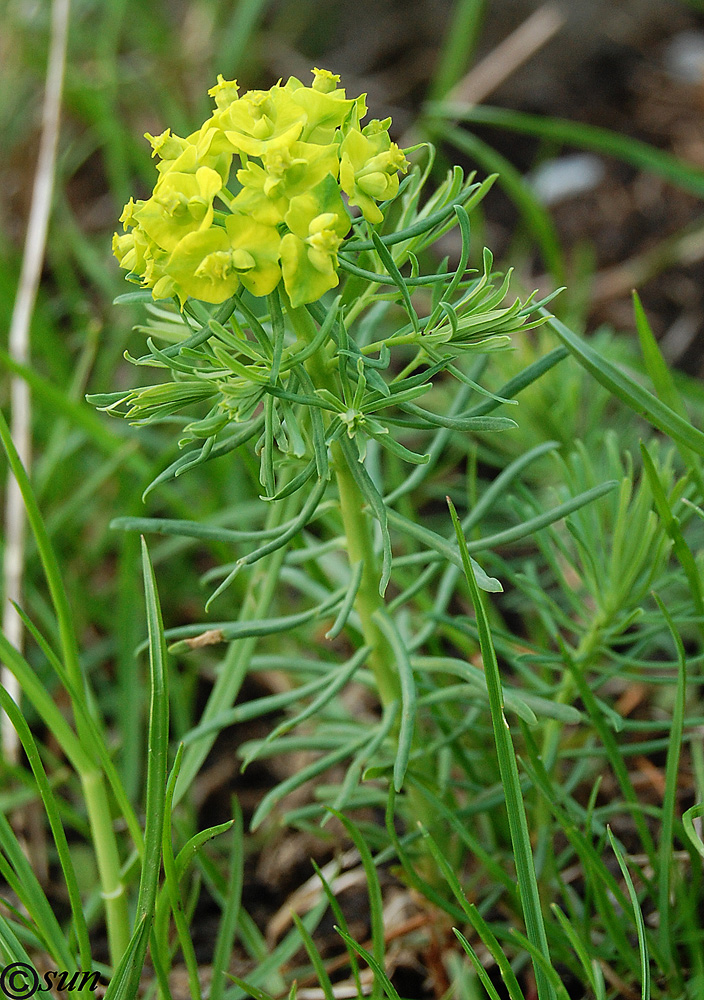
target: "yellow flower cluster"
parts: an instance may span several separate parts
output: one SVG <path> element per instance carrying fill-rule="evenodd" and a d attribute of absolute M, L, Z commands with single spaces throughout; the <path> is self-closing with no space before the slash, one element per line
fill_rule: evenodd
<path fill-rule="evenodd" d="M 409 167 L 403 153 L 389 138 L 389 119 L 359 126 L 367 111 L 364 96 L 348 100 L 336 74 L 314 68 L 311 88 L 293 77 L 266 90 L 239 94 L 236 82 L 222 79 L 209 91 L 217 108 L 198 131 L 184 139 L 167 131 L 156 137 L 146 134 L 159 161 L 159 178 L 150 199 L 128 202 L 121 217 L 125 232 L 113 237 L 113 251 L 129 278 L 152 290 L 154 299 L 177 296 L 182 304 L 189 296 L 210 303 L 222 303 L 242 285 L 257 297 L 271 293 L 282 280 L 294 307 L 315 301 L 338 284 L 337 251 L 352 222 L 341 193 L 373 225 L 383 218 L 377 202 L 393 198 L 399 186 L 398 172 Z M 236 171 L 237 192 L 227 188 L 235 155 L 241 164 Z"/>

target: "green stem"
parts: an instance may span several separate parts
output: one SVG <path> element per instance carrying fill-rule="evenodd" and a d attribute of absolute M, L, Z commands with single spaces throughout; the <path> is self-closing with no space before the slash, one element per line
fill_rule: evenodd
<path fill-rule="evenodd" d="M 94 770 L 80 775 L 96 857 L 101 887 L 101 893 L 104 903 L 111 964 L 116 969 L 128 947 L 130 939 L 129 920 L 125 888 L 120 877 L 120 862 L 106 787 L 102 772 Z"/>
<path fill-rule="evenodd" d="M 379 592 L 380 570 L 374 550 L 370 520 L 363 510 L 366 502 L 350 471 L 339 444 L 335 442 L 331 450 L 339 494 L 341 515 L 346 538 L 349 558 L 352 565 L 363 559 L 363 574 L 355 605 L 361 621 L 364 640 L 372 649 L 369 662 L 376 680 L 382 705 L 386 707 L 392 702 L 400 699 L 400 683 L 390 646 L 373 619 L 374 612 L 384 607 L 384 602 Z"/>
<path fill-rule="evenodd" d="M 333 442 L 330 450 L 339 494 L 340 512 L 347 544 L 348 556 L 351 566 L 363 560 L 362 580 L 355 600 L 355 608 L 359 614 L 364 642 L 371 647 L 368 663 L 374 675 L 381 704 L 385 708 L 395 702 L 401 704 L 401 684 L 395 656 L 388 640 L 377 625 L 374 617 L 376 612 L 384 609 L 385 603 L 379 591 L 381 572 L 378 558 L 374 550 L 371 515 L 365 512 L 366 501 L 351 471 L 339 442 Z M 411 786 L 407 791 L 411 821 L 419 820 L 428 830 L 436 826 L 436 817 L 428 800 L 417 787 Z M 310 344 L 317 331 L 312 319 L 305 308 L 293 309 L 284 291 L 282 297 L 286 312 L 297 336 Z M 331 388 L 331 377 L 325 344 L 304 362 L 315 387 Z M 425 855 L 420 866 L 424 878 L 431 883 L 437 880 L 438 874 L 430 855 Z M 416 726 L 413 745 L 417 748 L 422 745 L 422 735 Z M 420 765 L 421 772 L 433 768 L 432 760 L 426 757 Z M 447 831 L 442 831 L 440 844 L 447 850 Z M 398 734 L 399 719 L 395 727 Z"/>
<path fill-rule="evenodd" d="M 379 592 L 380 570 L 374 549 L 370 516 L 364 512 L 366 501 L 352 475 L 339 443 L 335 442 L 330 447 L 339 495 L 341 516 L 351 565 L 363 560 L 363 575 L 354 605 L 361 619 L 364 642 L 372 648 L 369 664 L 374 674 L 383 707 L 396 700 L 400 700 L 400 685 L 392 651 L 387 641 L 373 620 L 374 612 L 383 608 L 384 602 Z M 308 343 L 312 341 L 317 331 L 312 319 L 306 309 L 292 307 L 284 291 L 282 296 L 288 317 L 297 335 Z M 331 381 L 324 344 L 304 362 L 309 375 L 317 388 L 329 388 Z"/>

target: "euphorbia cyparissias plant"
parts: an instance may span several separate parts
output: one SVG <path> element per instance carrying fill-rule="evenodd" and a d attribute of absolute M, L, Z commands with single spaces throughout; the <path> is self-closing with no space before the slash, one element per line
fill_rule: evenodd
<path fill-rule="evenodd" d="M 413 488 L 438 458 L 437 445 L 422 453 L 400 442 L 398 435 L 499 430 L 515 426 L 512 420 L 487 414 L 507 400 L 483 390 L 474 379 L 481 354 L 509 347 L 511 335 L 535 325 L 533 298 L 505 305 L 510 273 L 495 282 L 490 251 L 483 250 L 481 271 L 469 270 L 469 210 L 483 198 L 495 178 L 476 184 L 456 167 L 421 206 L 421 195 L 434 159 L 431 146 L 426 170 L 410 165 L 406 153 L 389 139 L 390 119 L 359 125 L 367 110 L 363 96 L 348 100 L 335 75 L 316 68 L 311 88 L 296 80 L 240 95 L 236 83 L 222 80 L 210 91 L 218 107 L 200 129 L 184 140 L 168 131 L 150 140 L 160 160 L 154 193 L 147 201 L 128 203 L 122 217 L 127 233 L 114 239 L 115 254 L 148 299 L 173 300 L 154 307 L 148 353 L 136 363 L 171 370 L 171 382 L 90 397 L 100 407 L 144 424 L 196 405 L 201 413 L 182 429 L 180 445 L 197 443 L 159 476 L 149 489 L 194 466 L 252 443 L 260 459 L 260 485 L 270 513 L 264 529 L 228 534 L 233 543 L 250 547 L 224 573 L 215 597 L 246 567 L 266 559 L 266 583 L 250 580 L 239 621 L 184 626 L 168 630 L 180 649 L 235 638 L 201 722 L 206 723 L 232 699 L 258 637 L 281 630 L 281 619 L 267 619 L 283 554 L 308 523 L 338 508 L 348 560 L 347 581 L 332 588 L 316 613 L 334 616 L 331 638 L 348 625 L 363 638 L 365 654 L 354 662 L 371 667 L 383 705 L 400 704 L 393 782 L 400 789 L 413 743 L 412 681 L 405 639 L 384 597 L 392 570 L 391 528 L 460 566 L 456 543 L 393 511 L 394 498 Z M 367 451 L 380 449 L 415 468 L 402 488 L 389 497 L 368 467 Z M 457 269 L 421 274 L 428 246 L 454 226 L 459 226 L 461 250 Z M 455 400 L 444 413 L 417 405 L 442 372 L 454 378 Z M 215 736 L 210 733 L 192 741 L 184 759 L 178 795 L 196 772 Z M 487 591 L 502 588 L 474 562 L 477 583 Z M 472 411 L 463 409 L 472 391 L 484 396 Z M 199 530 L 173 524 L 173 531 L 198 535 Z"/>

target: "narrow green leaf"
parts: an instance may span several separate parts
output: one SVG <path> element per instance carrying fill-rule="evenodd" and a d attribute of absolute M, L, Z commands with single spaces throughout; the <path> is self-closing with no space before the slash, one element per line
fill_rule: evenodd
<path fill-rule="evenodd" d="M 372 239 L 375 248 L 382 262 L 395 285 L 399 288 L 408 315 L 411 321 L 413 328 L 416 333 L 420 333 L 420 323 L 416 312 L 412 304 L 408 288 L 390 252 L 384 244 L 376 232 L 372 231 Z"/>
<path fill-rule="evenodd" d="M 330 813 L 335 816 L 344 827 L 359 852 L 366 876 L 369 905 L 372 946 L 373 956 L 379 966 L 383 968 L 385 951 L 384 918 L 382 892 L 378 874 L 369 846 L 357 827 L 346 817 L 335 809 L 329 809 Z M 379 988 L 382 984 L 376 979 L 376 989 L 373 996 L 380 992 Z"/>
<path fill-rule="evenodd" d="M 162 842 L 162 860 L 164 872 L 164 885 L 169 898 L 179 943 L 187 971 L 190 992 L 192 1000 L 201 1000 L 201 992 L 198 974 L 198 965 L 192 939 L 184 912 L 181 894 L 173 850 L 171 828 L 171 817 L 173 806 L 173 796 L 183 754 L 184 746 L 180 744 L 167 782 L 164 796 Z"/>
<path fill-rule="evenodd" d="M 353 948 L 367 963 L 374 973 L 376 978 L 380 981 L 383 989 L 389 1000 L 401 1000 L 400 996 L 393 986 L 384 969 L 382 964 L 364 948 L 355 941 L 347 932 L 342 930 L 339 926 L 333 927 L 347 945 Z"/>
<path fill-rule="evenodd" d="M 50 782 L 45 771 L 34 739 L 24 716 L 5 689 L 0 686 L 0 705 L 12 724 L 22 745 L 35 778 L 51 829 L 59 860 L 65 881 L 70 904 L 74 929 L 78 944 L 81 969 L 86 970 L 91 968 L 91 947 L 81 898 L 70 849 L 66 837 L 56 799 Z"/>
<path fill-rule="evenodd" d="M 349 933 L 348 926 L 343 912 L 336 898 L 328 881 L 314 859 L 311 859 L 311 863 L 322 884 L 327 899 L 337 924 L 347 933 Z M 357 960 L 356 952 L 345 942 L 350 962 L 350 966 L 357 989 L 359 998 L 363 996 L 363 989 L 359 974 L 359 964 Z"/>
<path fill-rule="evenodd" d="M 535 115 L 508 109 L 479 105 L 468 106 L 447 103 L 427 106 L 427 112 L 454 120 L 462 120 L 520 132 L 591 150 L 615 157 L 636 167 L 656 174 L 700 198 L 704 198 L 704 171 L 679 157 L 623 134 L 588 124 L 558 118 Z"/>
<path fill-rule="evenodd" d="M 345 271 L 353 275 L 364 278 L 368 281 L 378 284 L 396 284 L 393 278 L 382 272 L 376 272 L 357 266 L 341 253 L 338 257 L 339 266 Z M 450 271 L 445 273 L 413 276 L 402 278 L 405 286 L 422 286 L 436 283 L 445 282 L 450 275 Z"/>
<path fill-rule="evenodd" d="M 382 570 L 379 587 L 379 592 L 383 597 L 390 578 L 392 557 L 390 536 L 388 529 L 388 514 L 386 505 L 363 464 L 359 460 L 357 448 L 344 434 L 340 439 L 340 446 L 351 474 L 374 514 L 381 528 L 382 544 Z"/>
<path fill-rule="evenodd" d="M 111 521 L 109 527 L 114 530 L 155 534 L 229 543 L 245 541 L 260 541 L 277 537 L 286 525 L 272 529 L 262 529 L 249 531 L 226 528 L 190 520 L 140 517 L 118 517 Z"/>
<path fill-rule="evenodd" d="M 345 589 L 341 588 L 320 604 L 306 611 L 292 615 L 266 619 L 229 622 L 213 622 L 208 629 L 201 623 L 175 627 L 164 632 L 167 638 L 186 637 L 168 647 L 172 654 L 191 651 L 203 646 L 211 645 L 230 640 L 256 636 L 262 636 L 291 630 L 328 612 L 344 597 Z"/>
<path fill-rule="evenodd" d="M 80 665 L 78 648 L 70 606 L 56 556 L 52 546 L 29 480 L 20 460 L 3 414 L 0 411 L 0 437 L 11 468 L 21 492 L 29 524 L 37 546 L 58 623 L 65 667 L 77 693 L 84 694 L 85 681 Z M 80 708 L 87 713 L 89 709 L 85 697 Z"/>
<path fill-rule="evenodd" d="M 463 192 L 440 209 L 424 217 L 419 218 L 414 224 L 397 231 L 379 237 L 380 241 L 388 247 L 427 233 L 437 226 L 441 225 L 454 214 L 455 205 L 466 203 L 468 194 L 481 188 L 485 187 L 489 178 L 482 185 L 477 184 Z M 341 250 L 348 251 L 358 251 L 372 250 L 376 249 L 374 241 L 370 240 L 351 240 L 343 244 Z"/>
<path fill-rule="evenodd" d="M 646 369 L 661 400 L 683 419 L 688 421 L 688 414 L 680 394 L 677 389 L 674 380 L 653 333 L 637 292 L 633 290 L 633 298 L 636 326 Z M 679 449 L 685 465 L 696 479 L 700 495 L 704 496 L 704 480 L 699 459 L 689 448 L 680 444 Z"/>
<path fill-rule="evenodd" d="M 71 972 L 76 970 L 76 962 L 69 950 L 61 927 L 6 817 L 0 813 L 0 873 L 25 910 L 42 945 L 55 961 Z"/>
<path fill-rule="evenodd" d="M 375 759 L 379 749 L 390 735 L 394 726 L 398 710 L 398 701 L 393 701 L 383 709 L 382 718 L 378 726 L 373 729 L 369 739 L 354 755 L 351 761 L 348 765 L 344 779 L 339 787 L 331 808 L 342 811 L 357 789 L 368 760 Z"/>
<path fill-rule="evenodd" d="M 236 797 L 232 797 L 234 820 L 225 903 L 219 924 L 212 962 L 212 976 L 210 985 L 209 1000 L 220 1000 L 224 991 L 226 970 L 228 967 L 236 933 L 241 902 L 244 871 L 244 854 L 242 810 Z"/>
<path fill-rule="evenodd" d="M 262 431 L 264 421 L 263 414 L 243 426 L 235 433 L 215 445 L 211 438 L 201 447 L 181 455 L 151 481 L 142 494 L 143 501 L 158 485 L 176 478 L 195 466 L 227 454 L 236 449 Z"/>
<path fill-rule="evenodd" d="M 250 829 L 256 830 L 273 808 L 283 797 L 313 778 L 350 756 L 364 744 L 368 738 L 366 732 L 363 737 L 353 740 L 318 759 L 300 771 L 281 782 L 267 793 L 259 804 L 252 819 Z"/>
<path fill-rule="evenodd" d="M 453 932 L 459 941 L 463 949 L 469 957 L 481 982 L 485 989 L 490 1000 L 501 1000 L 501 998 L 484 968 L 474 949 L 467 939 L 457 928 L 453 928 Z"/>
<path fill-rule="evenodd" d="M 528 937 L 549 964 L 550 956 L 543 918 L 523 797 L 512 738 L 505 717 L 501 679 L 488 621 L 477 584 L 459 519 L 451 500 L 447 498 L 462 558 L 463 566 L 475 612 L 490 701 L 490 707 L 498 760 L 505 797 L 518 881 Z M 539 1000 L 553 1000 L 554 991 L 541 966 L 534 961 Z"/>
<path fill-rule="evenodd" d="M 227 973 L 228 977 L 240 988 L 245 997 L 250 997 L 254 1000 L 273 1000 L 272 996 L 257 986 L 239 977 Z"/>
<path fill-rule="evenodd" d="M 659 931 L 659 943 L 672 972 L 676 973 L 675 959 L 677 942 L 672 938 L 671 913 L 671 892 L 673 840 L 676 812 L 680 755 L 683 738 L 687 688 L 687 670 L 685 649 L 672 617 L 666 606 L 657 595 L 653 594 L 671 634 L 677 652 L 678 672 L 674 707 L 665 770 L 665 790 L 663 798 L 659 851 L 658 894 L 658 908 L 660 916 Z"/>
<path fill-rule="evenodd" d="M 162 620 L 155 578 L 146 543 L 142 537 L 142 562 L 149 643 L 150 685 L 150 701 L 145 812 L 146 817 L 144 857 L 142 867 L 136 913 L 137 924 L 143 928 L 140 950 L 135 953 L 135 962 L 141 957 L 143 961 L 153 917 L 161 865 L 167 771 L 168 735 L 168 689 L 165 645 Z"/>
<path fill-rule="evenodd" d="M 481 916 L 475 905 L 469 903 L 458 879 L 451 865 L 443 855 L 436 843 L 425 828 L 421 828 L 421 832 L 430 852 L 448 884 L 453 894 L 460 904 L 470 922 L 492 955 L 498 966 L 511 1000 L 524 1000 L 521 990 L 509 962 L 499 945 L 491 929 Z"/>
<path fill-rule="evenodd" d="M 111 978 L 103 1000 L 127 1000 L 138 995 L 140 980 L 149 939 L 151 923 L 151 914 L 142 914 L 139 918 L 128 947 Z"/>
<path fill-rule="evenodd" d="M 399 792 L 402 787 L 412 747 L 416 720 L 416 705 L 417 699 L 415 682 L 407 648 L 392 618 L 382 610 L 378 610 L 371 616 L 388 642 L 394 655 L 401 691 L 401 714 L 397 748 L 395 755 L 393 777 L 395 790 Z"/>
<path fill-rule="evenodd" d="M 566 988 L 562 979 L 552 964 L 536 946 L 523 934 L 514 927 L 510 927 L 509 932 L 510 936 L 530 955 L 534 963 L 544 974 L 548 983 L 553 990 L 558 1000 L 571 1000 Z"/>
<path fill-rule="evenodd" d="M 0 365 L 25 381 L 36 397 L 44 402 L 50 412 L 65 417 L 75 426 L 81 428 L 92 442 L 105 454 L 113 455 L 125 446 L 124 438 L 108 429 L 100 417 L 84 403 L 74 401 L 66 393 L 43 377 L 34 369 L 19 363 L 0 348 Z M 141 476 L 149 473 L 149 463 L 136 450 L 125 454 L 125 462 L 134 474 Z"/>
<path fill-rule="evenodd" d="M 361 559 L 351 567 L 351 571 L 350 580 L 343 600 L 339 611 L 333 624 L 330 629 L 326 632 L 325 637 L 330 640 L 335 639 L 341 633 L 354 609 L 355 600 L 361 584 L 365 560 Z"/>
<path fill-rule="evenodd" d="M 335 1000 L 332 984 L 326 969 L 325 964 L 310 934 L 307 930 L 296 912 L 292 911 L 291 916 L 294 923 L 300 934 L 305 949 L 310 959 L 316 974 L 325 999 L 326 1000 Z"/>
<path fill-rule="evenodd" d="M 137 852 L 141 855 L 143 851 L 143 834 L 134 810 L 128 798 L 123 784 L 97 724 L 91 716 L 86 714 L 81 721 L 90 738 L 89 745 L 94 749 L 112 790 L 117 804 L 128 828 Z M 60 661 L 44 637 L 22 609 L 14 605 L 28 631 L 33 637 L 69 694 L 73 703 L 78 703 L 79 699 Z M 53 714 L 54 701 L 41 683 L 37 683 L 36 672 L 25 662 L 22 668 L 23 676 L 40 699 L 44 709 L 40 709 L 38 702 L 33 702 L 38 711 L 46 721 L 45 710 Z M 72 761 L 81 759 L 84 741 L 78 740 L 72 744 L 74 756 L 65 750 Z M 59 723 L 61 732 L 65 734 L 66 730 Z M 79 758 L 74 757 L 78 750 Z M 88 767 L 93 766 L 85 760 Z"/>
<path fill-rule="evenodd" d="M 668 406 L 601 355 L 588 343 L 552 316 L 546 323 L 583 366 L 601 384 L 659 430 L 668 435 L 676 442 L 692 449 L 700 456 L 704 456 L 704 433 L 693 426 Z M 543 315 L 548 315 L 541 309 Z"/>
<path fill-rule="evenodd" d="M 644 922 L 636 891 L 622 852 L 610 828 L 607 827 L 608 837 L 627 886 L 634 914 L 638 939 L 641 968 L 641 992 L 642 1000 L 650 1000 L 650 963 Z"/>
<path fill-rule="evenodd" d="M 299 725 L 308 718 L 317 715 L 348 682 L 363 664 L 369 655 L 372 647 L 362 646 L 345 665 L 336 672 L 324 690 L 304 709 L 293 717 L 283 721 L 267 734 L 266 738 L 249 754 L 243 758 L 242 769 L 244 770 L 256 754 L 260 753 L 267 745 Z"/>
<path fill-rule="evenodd" d="M 178 879 L 181 880 L 187 869 L 204 845 L 216 837 L 228 831 L 234 826 L 234 819 L 213 826 L 200 831 L 191 837 L 180 850 L 175 859 L 175 871 Z"/>
<path fill-rule="evenodd" d="M 95 769 L 95 763 L 84 748 L 81 742 L 28 662 L 0 632 L 0 658 L 16 677 L 24 694 L 28 698 L 47 725 L 78 774 L 88 773 Z"/>
<path fill-rule="evenodd" d="M 578 958 L 585 972 L 589 986 L 593 992 L 596 1000 L 605 1000 L 605 993 L 603 975 L 597 961 L 591 959 L 584 942 L 566 915 L 557 903 L 551 903 L 551 909 L 561 926 L 571 946 Z"/>
<path fill-rule="evenodd" d="M 692 552 L 680 528 L 680 521 L 673 513 L 655 465 L 644 443 L 641 441 L 640 448 L 644 466 L 652 492 L 655 506 L 665 531 L 672 540 L 674 553 L 682 568 L 687 580 L 692 600 L 697 616 L 704 619 L 704 601 L 699 570 Z"/>
<path fill-rule="evenodd" d="M 704 814 L 704 802 L 695 804 L 685 811 L 682 818 L 684 829 L 692 844 L 703 860 L 704 858 L 704 842 L 700 836 L 694 824 L 694 819 L 701 818 Z"/>
<path fill-rule="evenodd" d="M 281 942 L 263 958 L 259 962 L 254 970 L 249 974 L 248 983 L 230 976 L 239 986 L 243 996 L 264 997 L 271 1000 L 269 996 L 262 992 L 258 984 L 273 980 L 277 983 L 276 992 L 283 992 L 283 984 L 279 985 L 280 981 L 279 971 L 286 966 L 300 948 L 302 943 L 298 928 L 294 926 Z M 327 909 L 327 900 L 324 896 L 314 908 L 303 916 L 302 922 L 308 932 L 312 934 L 318 926 L 323 915 Z M 228 1000 L 240 1000 L 240 993 L 236 991 L 228 992 Z M 254 993 L 253 987 L 257 989 L 258 993 Z"/>
<path fill-rule="evenodd" d="M 555 225 L 548 211 L 537 199 L 518 170 L 492 147 L 468 131 L 442 123 L 437 130 L 441 138 L 462 152 L 483 168 L 498 173 L 498 182 L 518 209 L 537 244 L 545 264 L 559 285 L 565 285 L 563 255 Z"/>

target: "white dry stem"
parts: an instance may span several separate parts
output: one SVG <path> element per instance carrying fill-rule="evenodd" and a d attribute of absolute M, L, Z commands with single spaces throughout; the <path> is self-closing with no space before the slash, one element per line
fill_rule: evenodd
<path fill-rule="evenodd" d="M 534 12 L 467 73 L 450 91 L 443 100 L 449 104 L 474 105 L 482 102 L 546 44 L 565 25 L 565 16 L 557 4 L 547 3 Z"/>
<path fill-rule="evenodd" d="M 531 58 L 559 32 L 567 21 L 559 5 L 549 2 L 534 12 L 472 68 L 465 75 L 442 99 L 443 104 L 467 108 L 482 102 Z M 420 137 L 415 127 L 411 128 L 397 141 L 402 149 L 420 141 Z M 448 119 L 447 124 L 459 124 Z"/>
<path fill-rule="evenodd" d="M 9 354 L 19 364 L 27 365 L 30 357 L 30 329 L 44 257 L 54 182 L 68 32 L 70 0 L 53 0 L 51 34 L 42 117 L 42 127 L 37 165 L 19 283 L 11 320 L 9 335 Z M 3 602 L 2 629 L 7 638 L 20 652 L 23 644 L 23 629 L 21 620 L 11 602 L 21 601 L 24 558 L 25 512 L 19 488 L 14 477 L 8 476 L 4 521 Z M 29 388 L 24 379 L 16 375 L 11 378 L 11 434 L 23 466 L 28 470 L 31 462 L 31 413 Z M 16 761 L 18 753 L 17 736 L 7 717 L 3 715 L 1 728 L 3 749 L 6 759 Z M 13 699 L 19 703 L 20 691 L 15 678 L 6 667 L 2 670 L 2 683 Z"/>

